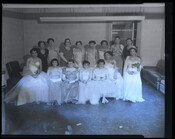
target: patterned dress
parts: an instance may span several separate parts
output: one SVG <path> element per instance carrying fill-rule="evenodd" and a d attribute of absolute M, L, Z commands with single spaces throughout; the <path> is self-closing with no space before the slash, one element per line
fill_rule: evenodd
<path fill-rule="evenodd" d="M 116 62 L 116 66 L 118 67 L 118 70 L 122 76 L 123 64 L 122 54 L 124 46 L 121 44 L 119 45 L 113 45 L 112 44 L 111 49 L 113 53 L 113 58 L 114 58 Z"/>
<path fill-rule="evenodd" d="M 78 70 L 75 68 L 64 68 L 63 71 L 63 75 L 62 90 L 62 103 L 64 103 L 65 101 L 65 103 L 69 102 L 76 103 L 78 101 L 79 93 L 78 75 Z"/>

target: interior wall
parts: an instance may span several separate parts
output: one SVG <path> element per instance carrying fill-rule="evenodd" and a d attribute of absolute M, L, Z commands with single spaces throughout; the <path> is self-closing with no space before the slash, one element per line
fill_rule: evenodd
<path fill-rule="evenodd" d="M 161 59 L 163 51 L 164 46 L 165 47 L 163 39 L 165 36 L 163 29 L 164 31 L 164 20 L 162 19 L 150 19 L 152 20 L 147 19 L 142 21 L 141 36 L 141 42 L 140 55 L 142 59 L 142 65 L 145 66 L 156 66 L 157 63 L 159 59 Z"/>
<path fill-rule="evenodd" d="M 2 20 L 2 70 L 5 70 L 6 72 L 7 74 L 6 68 L 6 63 L 12 61 L 16 60 L 19 61 L 20 65 L 23 61 L 23 59 L 22 58 L 24 54 L 24 49 L 23 44 L 24 40 L 23 25 L 23 20 L 19 19 L 4 17 L 3 15 Z M 8 74 L 5 75 L 7 75 L 7 79 L 8 78 Z"/>
<path fill-rule="evenodd" d="M 91 40 L 95 40 L 97 43 L 97 44 L 101 42 L 101 40 L 106 39 L 108 40 L 109 39 L 108 35 L 108 31 L 109 25 L 108 27 L 107 23 L 61 23 L 63 24 L 59 23 L 55 24 L 51 23 L 52 24 L 40 23 L 40 25 L 37 21 L 28 20 L 24 21 L 24 40 L 25 54 L 28 54 L 31 48 L 35 45 L 37 45 L 38 41 L 42 40 L 45 41 L 49 38 L 54 38 L 55 42 L 56 45 L 60 45 L 60 43 L 64 42 L 65 38 L 70 38 L 73 45 L 77 41 L 82 41 L 84 45 L 89 43 L 88 42 Z"/>

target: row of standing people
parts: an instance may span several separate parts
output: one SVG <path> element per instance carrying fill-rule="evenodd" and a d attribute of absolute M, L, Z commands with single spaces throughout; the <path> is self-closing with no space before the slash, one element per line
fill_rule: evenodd
<path fill-rule="evenodd" d="M 96 41 L 91 40 L 88 45 L 83 46 L 82 42 L 78 40 L 75 44 L 75 46 L 71 45 L 71 41 L 69 38 L 65 40 L 63 45 L 57 46 L 54 44 L 54 40 L 53 38 L 49 38 L 46 43 L 43 41 L 39 41 L 38 44 L 38 56 L 42 61 L 42 70 L 47 73 L 47 69 L 49 66 L 49 64 L 53 58 L 57 58 L 59 62 L 61 67 L 63 67 L 67 66 L 67 63 L 69 59 L 74 59 L 76 67 L 82 67 L 82 63 L 85 59 L 86 60 L 90 62 L 90 67 L 94 67 L 99 59 L 104 59 L 104 53 L 107 51 L 112 51 L 113 55 L 113 58 L 116 62 L 119 71 L 123 76 L 123 70 L 124 62 L 127 56 L 129 56 L 129 50 L 132 46 L 136 48 L 133 44 L 132 40 L 129 37 L 126 41 L 127 46 L 125 48 L 120 42 L 120 37 L 116 36 L 112 45 L 109 46 L 108 41 L 104 40 L 101 41 L 100 45 L 96 45 Z"/>
<path fill-rule="evenodd" d="M 101 97 L 103 98 L 102 101 L 104 103 L 109 101 L 105 97 L 114 97 L 117 99 L 129 100 L 133 102 L 138 101 L 145 101 L 142 97 L 142 86 L 140 77 L 141 63 L 140 59 L 136 55 L 137 50 L 133 46 L 130 50 L 131 55 L 126 58 L 124 69 L 124 74 L 123 78 L 116 68 L 116 62 L 112 58 L 112 52 L 108 51 L 104 53 L 105 60 L 101 59 L 97 62 L 96 68 L 90 68 L 90 61 L 83 61 L 83 67 L 78 70 L 74 66 L 74 60 L 69 60 L 67 68 L 58 67 L 58 63 L 57 59 L 52 59 L 52 66 L 48 69 L 47 74 L 42 72 L 41 68 L 42 64 L 41 59 L 36 56 L 38 56 L 37 49 L 32 49 L 31 52 L 32 57 L 28 66 L 30 73 L 22 78 L 7 94 L 5 99 L 6 103 L 16 99 L 17 105 L 21 105 L 27 103 L 37 102 L 41 101 L 46 102 L 52 102 L 56 100 L 58 104 L 66 102 L 74 102 L 79 104 L 83 104 L 89 100 L 91 104 L 98 104 Z"/>

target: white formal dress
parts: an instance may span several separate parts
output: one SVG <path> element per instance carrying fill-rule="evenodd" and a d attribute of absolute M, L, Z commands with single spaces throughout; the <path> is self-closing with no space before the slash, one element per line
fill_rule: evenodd
<path fill-rule="evenodd" d="M 50 88 L 49 102 L 57 101 L 58 104 L 61 104 L 61 89 L 62 85 L 61 87 L 62 81 L 62 68 L 58 67 L 49 67 L 47 73 L 47 74 L 49 77 L 51 81 Z"/>
<path fill-rule="evenodd" d="M 118 71 L 118 67 L 117 69 L 114 64 L 115 62 L 115 60 L 111 60 L 110 62 L 105 61 L 105 67 L 108 71 L 108 91 L 106 95 L 104 96 L 107 97 L 115 97 L 117 99 L 122 99 L 123 97 L 123 79 L 121 75 Z"/>
<path fill-rule="evenodd" d="M 46 102 L 46 104 L 49 100 L 49 90 L 50 82 L 48 77 L 46 73 L 42 72 L 38 74 L 33 74 L 24 76 L 10 91 L 6 94 L 5 98 L 5 102 L 12 102 L 14 101 L 18 106 L 21 105 L 28 103 L 37 102 Z M 34 64 L 32 63 L 29 64 L 29 69 L 31 72 L 32 73 L 36 73 L 38 69 L 37 68 L 39 63 L 38 62 Z"/>
<path fill-rule="evenodd" d="M 124 79 L 124 98 L 122 99 L 127 100 L 134 102 L 141 102 L 145 100 L 142 97 L 142 83 L 140 75 L 141 68 L 141 64 L 137 69 L 137 67 L 133 65 L 141 62 L 139 57 L 131 58 L 131 56 L 128 56 L 126 59 L 124 67 L 124 72 L 123 70 L 124 76 L 123 75 Z M 133 74 L 130 74 L 130 72 L 133 72 Z"/>
<path fill-rule="evenodd" d="M 92 77 L 92 69 L 90 68 L 86 69 L 82 68 L 81 70 L 80 68 L 79 75 L 79 95 L 78 104 L 85 104 L 89 99 L 89 95 L 91 92 L 91 82 L 90 84 Z"/>

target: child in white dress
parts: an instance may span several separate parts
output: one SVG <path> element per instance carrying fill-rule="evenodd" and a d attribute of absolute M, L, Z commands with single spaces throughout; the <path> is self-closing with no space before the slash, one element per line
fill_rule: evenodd
<path fill-rule="evenodd" d="M 79 78 L 78 75 L 78 71 L 74 66 L 74 59 L 73 61 L 72 59 L 68 61 L 68 67 L 64 68 L 62 72 L 63 73 L 63 77 L 62 80 L 63 78 L 62 89 L 62 102 L 66 102 L 65 103 L 69 102 L 76 103 L 78 100 L 79 90 L 79 86 L 78 82 Z"/>
<path fill-rule="evenodd" d="M 91 92 L 89 93 L 90 101 L 91 104 L 99 104 L 99 101 L 102 96 L 103 98 L 102 104 L 103 103 L 109 102 L 103 97 L 107 92 L 107 88 L 106 84 L 107 86 L 108 71 L 105 67 L 104 69 L 105 61 L 102 59 L 100 59 L 99 61 L 98 59 L 97 66 L 93 71 L 93 76 L 92 74 L 93 82 L 92 80 L 90 87 L 91 85 Z"/>
<path fill-rule="evenodd" d="M 79 74 L 79 97 L 77 105 L 78 104 L 85 104 L 89 99 L 89 93 L 91 93 L 90 90 L 91 87 L 90 84 L 92 76 L 92 69 L 90 67 L 90 62 L 88 61 L 83 61 L 83 67 L 84 68 L 80 69 Z"/>
<path fill-rule="evenodd" d="M 47 74 L 49 77 L 51 81 L 49 97 L 49 102 L 56 104 L 59 104 L 60 106 L 61 102 L 61 90 L 62 74 L 62 68 L 61 68 L 57 65 L 59 65 L 59 63 L 57 59 L 52 59 L 51 61 L 51 65 L 48 69 Z"/>

